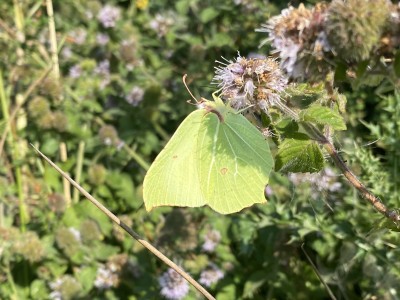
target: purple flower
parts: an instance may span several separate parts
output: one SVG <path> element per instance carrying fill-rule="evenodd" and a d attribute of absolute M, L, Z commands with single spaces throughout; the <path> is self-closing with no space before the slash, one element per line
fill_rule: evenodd
<path fill-rule="evenodd" d="M 169 268 L 165 273 L 164 272 L 160 278 L 159 276 L 159 283 L 161 287 L 161 295 L 168 299 L 177 300 L 181 299 L 185 297 L 189 291 L 189 286 L 187 281 L 173 269 Z"/>
<path fill-rule="evenodd" d="M 318 173 L 291 173 L 289 176 L 289 180 L 295 185 L 299 185 L 303 183 L 310 183 L 312 187 L 311 197 L 314 199 L 318 198 L 319 195 L 325 191 L 328 191 L 332 193 L 340 190 L 342 186 L 341 182 L 337 182 L 337 176 L 331 168 L 326 168 Z"/>
<path fill-rule="evenodd" d="M 141 88 L 137 86 L 134 86 L 130 92 L 125 96 L 125 100 L 130 104 L 135 107 L 143 100 L 144 92 L 145 91 Z"/>
<path fill-rule="evenodd" d="M 107 44 L 110 40 L 109 36 L 106 34 L 102 33 L 98 33 L 96 36 L 96 40 L 97 44 L 103 46 Z"/>
<path fill-rule="evenodd" d="M 72 57 L 73 53 L 70 47 L 64 47 L 61 52 L 61 54 L 64 59 L 68 59 Z"/>
<path fill-rule="evenodd" d="M 97 271 L 96 280 L 95 278 L 94 286 L 101 290 L 109 289 L 110 288 L 117 285 L 118 281 L 118 275 L 112 270 L 103 265 L 102 264 Z"/>
<path fill-rule="evenodd" d="M 69 77 L 74 78 L 79 78 L 82 74 L 82 69 L 80 65 L 76 65 L 72 66 L 69 70 Z"/>
<path fill-rule="evenodd" d="M 101 61 L 97 66 L 94 71 L 96 74 L 104 76 L 108 76 L 110 73 L 110 63 L 108 59 Z"/>
<path fill-rule="evenodd" d="M 110 83 L 110 63 L 108 59 L 101 61 L 94 70 L 94 73 L 102 77 L 102 79 L 100 83 L 100 88 L 102 89 Z"/>
<path fill-rule="evenodd" d="M 205 236 L 204 241 L 205 239 L 203 246 L 202 244 L 202 249 L 206 252 L 213 252 L 218 244 L 221 238 L 220 232 L 216 230 L 210 230 Z"/>
<path fill-rule="evenodd" d="M 150 28 L 157 32 L 158 36 L 161 37 L 165 36 L 176 20 L 175 21 L 171 14 L 171 16 L 157 14 L 153 20 L 151 20 L 149 24 Z"/>
<path fill-rule="evenodd" d="M 97 18 L 102 25 L 106 28 L 110 28 L 115 27 L 116 21 L 119 19 L 120 15 L 120 9 L 116 7 L 109 5 L 105 5 L 99 12 Z"/>
<path fill-rule="evenodd" d="M 273 195 L 273 192 L 270 186 L 268 184 L 265 188 L 265 195 L 269 196 Z"/>
<path fill-rule="evenodd" d="M 217 282 L 224 277 L 224 273 L 217 267 L 214 265 L 211 266 L 211 267 L 201 272 L 199 282 L 204 285 L 208 287 Z"/>
<path fill-rule="evenodd" d="M 253 106 L 255 110 L 261 109 L 268 113 L 268 108 L 272 106 L 281 106 L 281 101 L 280 94 L 286 89 L 288 80 L 279 67 L 278 63 L 274 59 L 270 58 L 261 59 L 255 58 L 247 59 L 239 55 L 235 60 L 225 60 L 225 62 L 219 62 L 220 66 L 216 67 L 215 75 L 213 79 L 214 83 L 221 89 L 221 96 L 226 100 L 228 100 L 231 106 L 236 109 L 241 109 L 246 107 Z"/>
<path fill-rule="evenodd" d="M 87 31 L 81 28 L 77 28 L 79 29 L 74 30 L 69 33 L 69 35 L 73 40 L 74 43 L 78 45 L 81 45 L 85 43 L 87 36 Z"/>

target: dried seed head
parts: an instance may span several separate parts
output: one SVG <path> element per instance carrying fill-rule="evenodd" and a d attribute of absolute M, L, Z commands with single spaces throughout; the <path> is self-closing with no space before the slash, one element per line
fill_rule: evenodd
<path fill-rule="evenodd" d="M 106 178 L 107 172 L 106 168 L 102 165 L 100 164 L 91 165 L 88 171 L 88 180 L 89 180 L 91 184 L 98 186 L 104 183 Z"/>
<path fill-rule="evenodd" d="M 94 241 L 98 241 L 103 239 L 103 235 L 97 222 L 93 220 L 88 219 L 88 220 L 83 221 L 80 226 L 80 230 L 83 242 L 89 244 Z"/>
<path fill-rule="evenodd" d="M 50 106 L 48 101 L 45 97 L 37 96 L 29 102 L 28 107 L 28 111 L 30 116 L 35 119 L 40 117 L 50 112 Z"/>
<path fill-rule="evenodd" d="M 332 56 L 331 47 L 328 42 L 326 33 L 324 29 L 324 22 L 326 17 L 327 5 L 323 3 L 319 3 L 311 9 L 307 9 L 302 3 L 298 8 L 290 7 L 282 11 L 280 15 L 272 18 L 257 31 L 268 33 L 269 37 L 263 41 L 261 45 L 270 42 L 276 53 L 279 53 L 281 67 L 291 79 L 300 80 L 306 79 L 310 81 L 317 81 L 323 79 L 332 67 L 325 61 Z"/>
<path fill-rule="evenodd" d="M 99 136 L 101 140 L 105 145 L 110 146 L 118 146 L 121 142 L 118 136 L 118 134 L 114 126 L 109 125 L 105 125 L 100 129 L 99 134 Z"/>
<path fill-rule="evenodd" d="M 378 44 L 386 24 L 389 20 L 390 14 L 390 8 L 388 0 L 334 0 L 330 5 L 327 11 L 326 28 L 329 41 L 335 50 L 342 59 L 356 62 L 368 59 L 374 47 Z"/>

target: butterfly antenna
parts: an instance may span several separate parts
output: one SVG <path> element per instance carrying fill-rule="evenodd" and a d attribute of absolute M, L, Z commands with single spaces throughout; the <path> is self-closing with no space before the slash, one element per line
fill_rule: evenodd
<path fill-rule="evenodd" d="M 188 87 L 188 86 L 186 82 L 187 73 L 186 75 L 185 73 L 182 79 L 185 86 L 188 92 L 195 101 L 197 103 L 199 102 L 194 96 Z"/>

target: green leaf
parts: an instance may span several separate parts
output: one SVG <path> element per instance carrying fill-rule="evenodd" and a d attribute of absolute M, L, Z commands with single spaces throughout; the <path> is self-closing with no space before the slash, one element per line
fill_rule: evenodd
<path fill-rule="evenodd" d="M 46 285 L 46 281 L 37 279 L 33 281 L 30 286 L 30 295 L 32 298 L 33 299 L 42 299 L 47 297 L 49 292 Z"/>
<path fill-rule="evenodd" d="M 217 297 L 218 300 L 227 300 L 236 299 L 236 288 L 234 284 L 230 284 L 228 285 L 224 285 L 222 289 L 218 292 Z"/>
<path fill-rule="evenodd" d="M 255 294 L 257 294 L 258 289 L 265 283 L 267 279 L 269 274 L 264 271 L 256 271 L 255 273 L 251 274 L 249 278 L 247 280 L 244 287 L 243 297 L 246 298 L 253 298 Z"/>
<path fill-rule="evenodd" d="M 96 221 L 98 224 L 102 232 L 106 235 L 107 235 L 111 232 L 113 227 L 112 223 L 109 218 L 94 205 L 91 202 L 87 201 L 83 201 L 81 202 L 80 202 L 74 206 L 77 216 L 82 220 L 85 218 L 90 218 Z"/>
<path fill-rule="evenodd" d="M 202 11 L 200 15 L 200 19 L 203 24 L 208 22 L 212 20 L 218 16 L 220 12 L 212 7 L 208 7 Z"/>
<path fill-rule="evenodd" d="M 93 287 L 94 282 L 96 278 L 97 270 L 95 267 L 83 267 L 76 273 L 76 277 L 81 284 L 82 288 L 85 293 L 89 292 Z"/>
<path fill-rule="evenodd" d="M 268 144 L 261 133 L 243 116 L 224 104 L 221 99 L 214 97 L 215 102 L 205 101 L 203 108 L 191 113 L 182 123 L 166 146 L 156 159 L 148 171 L 143 184 L 143 194 L 145 205 L 148 211 L 155 207 L 162 206 L 179 206 L 196 207 L 207 205 L 219 213 L 226 214 L 237 212 L 256 203 L 265 203 L 264 189 L 268 181 L 273 162 Z"/>
<path fill-rule="evenodd" d="M 96 258 L 100 260 L 106 260 L 111 256 L 116 254 L 119 252 L 119 248 L 116 246 L 114 246 L 107 244 L 102 243 L 101 245 L 99 242 L 98 247 L 96 247 L 96 251 L 94 252 L 93 253 Z"/>
<path fill-rule="evenodd" d="M 283 173 L 294 172 L 318 172 L 323 168 L 324 164 L 324 160 L 323 155 L 318 145 L 315 141 L 310 140 L 307 136 L 302 134 L 298 134 L 297 138 L 289 138 L 284 141 L 280 146 L 275 160 L 276 165 L 275 169 Z"/>
<path fill-rule="evenodd" d="M 313 105 L 305 110 L 301 111 L 301 117 L 304 121 L 318 124 L 323 125 L 327 125 L 331 126 L 334 130 L 345 130 L 346 128 L 345 122 L 340 114 L 327 107 L 322 106 L 318 105 Z"/>

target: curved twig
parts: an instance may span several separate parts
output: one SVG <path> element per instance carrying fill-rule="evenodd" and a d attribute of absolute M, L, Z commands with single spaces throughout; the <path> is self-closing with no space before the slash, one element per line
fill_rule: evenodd
<path fill-rule="evenodd" d="M 97 207 L 109 218 L 127 232 L 131 236 L 166 264 L 173 269 L 185 279 L 202 294 L 204 295 L 204 297 L 210 300 L 215 300 L 215 298 L 204 288 L 187 273 L 147 241 L 134 231 L 126 224 L 104 206 L 77 183 L 48 158 L 33 145 L 31 145 L 40 156 L 42 157 L 55 169 L 77 189 L 91 202 Z"/>
<path fill-rule="evenodd" d="M 385 204 L 383 204 L 379 197 L 376 196 L 364 186 L 360 180 L 354 175 L 350 169 L 345 163 L 338 153 L 336 149 L 326 136 L 323 135 L 314 125 L 307 123 L 302 125 L 309 135 L 322 145 L 327 152 L 333 160 L 336 166 L 339 168 L 350 183 L 353 186 L 357 189 L 361 196 L 373 205 L 375 209 L 386 217 L 390 219 L 396 223 L 396 224 L 400 224 L 400 217 L 399 213 L 395 210 L 388 209 Z"/>

